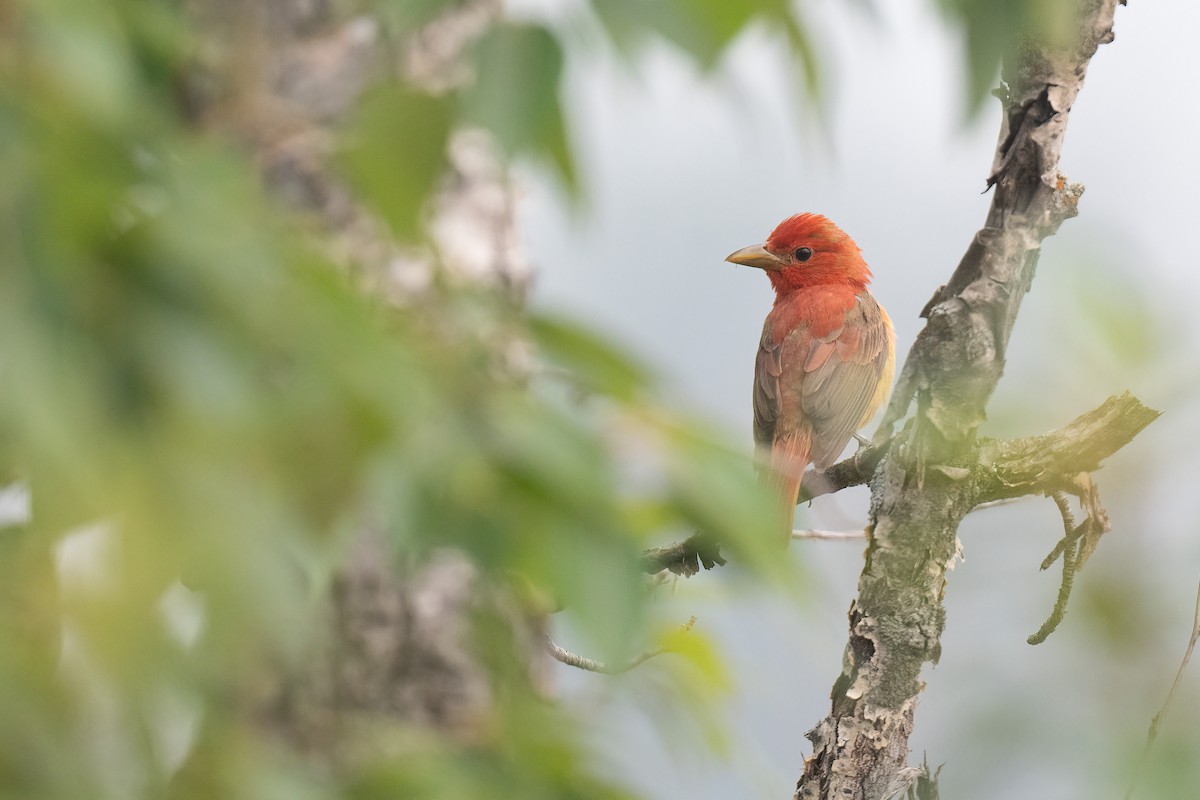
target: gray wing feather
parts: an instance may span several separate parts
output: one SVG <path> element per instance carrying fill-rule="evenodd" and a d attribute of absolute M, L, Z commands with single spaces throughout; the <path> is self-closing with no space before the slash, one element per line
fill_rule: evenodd
<path fill-rule="evenodd" d="M 754 438 L 757 445 L 769 447 L 773 440 L 775 427 L 779 414 L 780 395 L 779 378 L 782 372 L 781 345 L 772 344 L 769 328 L 765 326 L 756 359 L 753 397 L 754 419 Z"/>
<path fill-rule="evenodd" d="M 812 421 L 813 438 L 810 459 L 815 466 L 828 466 L 840 453 L 860 425 L 875 393 L 887 361 L 884 351 L 885 325 L 879 305 L 868 295 L 860 294 L 842 327 L 812 342 L 806 367 L 812 367 L 804 376 L 801 388 L 801 404 L 806 416 Z"/>

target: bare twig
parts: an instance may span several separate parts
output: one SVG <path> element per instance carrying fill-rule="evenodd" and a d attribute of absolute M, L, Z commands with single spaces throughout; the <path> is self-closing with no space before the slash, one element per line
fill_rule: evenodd
<path fill-rule="evenodd" d="M 1002 499 L 989 501 L 978 504 L 972 510 L 972 512 L 999 507 L 1014 504 L 1024 499 L 1023 497 L 1012 497 Z"/>
<path fill-rule="evenodd" d="M 1093 488 L 1079 476 L 1096 471 L 1105 459 L 1123 447 L 1161 414 L 1149 408 L 1128 392 L 1107 398 L 1100 406 L 1081 415 L 1063 427 L 1045 434 L 1006 441 L 981 440 L 978 449 L 979 474 L 977 499 L 982 502 L 1034 494 L 1049 494 L 1063 489 L 1084 499 Z"/>
<path fill-rule="evenodd" d="M 866 538 L 866 530 L 846 531 L 802 530 L 793 530 L 791 534 L 792 539 L 799 540 L 819 540 L 842 541 L 860 540 Z"/>
<path fill-rule="evenodd" d="M 1165 716 L 1181 683 L 1185 671 L 1190 661 L 1200 636 L 1200 586 L 1198 586 L 1192 629 L 1186 650 L 1164 703 L 1152 719 L 1139 762 L 1124 796 L 1125 800 L 1131 800 L 1150 753 L 1157 739 L 1161 723 Z"/>
<path fill-rule="evenodd" d="M 662 654 L 663 650 L 646 651 L 626 664 L 618 667 L 611 666 L 601 661 L 584 657 L 563 648 L 557 644 L 547 635 L 545 640 L 547 652 L 561 663 L 587 671 L 606 674 L 618 674 L 626 672 L 638 666 L 653 657 Z"/>
<path fill-rule="evenodd" d="M 601 661 L 584 657 L 566 649 L 555 643 L 550 636 L 546 635 L 545 639 L 546 649 L 551 656 L 561 663 L 587 671 L 605 674 L 621 674 L 629 671 L 639 666 L 652 658 L 673 651 L 669 648 L 661 648 L 644 652 L 623 665 L 613 666 Z M 680 628 L 684 632 L 690 631 L 696 622 L 696 618 L 692 617 Z"/>
<path fill-rule="evenodd" d="M 1063 521 L 1064 529 L 1064 537 L 1068 538 L 1072 536 L 1076 526 L 1073 513 L 1070 507 L 1069 502 L 1064 492 L 1060 491 L 1056 491 L 1051 494 L 1051 498 L 1055 503 L 1059 511 Z M 1043 565 L 1042 569 L 1046 569 L 1047 565 Z"/>
<path fill-rule="evenodd" d="M 1072 545 L 1082 536 L 1084 528 L 1076 525 L 1073 513 L 1070 508 L 1069 503 L 1063 491 L 1052 492 L 1051 496 L 1058 508 L 1062 517 L 1064 526 L 1064 536 L 1056 544 L 1040 565 L 1040 570 L 1046 570 Z"/>
<path fill-rule="evenodd" d="M 1043 563 L 1041 569 L 1047 569 L 1060 552 L 1063 559 L 1063 573 L 1058 595 L 1053 609 L 1050 615 L 1037 632 L 1026 639 L 1029 645 L 1041 644 L 1058 626 L 1064 617 L 1072 588 L 1074 576 L 1078 568 L 1080 559 L 1080 549 L 1077 543 L 1084 530 L 1092 521 L 1090 517 L 1077 527 L 1067 499 L 1063 492 L 1054 492 L 1052 497 L 1062 516 L 1064 531 L 1064 537 Z"/>
<path fill-rule="evenodd" d="M 1082 568 L 1095 550 L 1102 535 L 1111 529 L 1108 513 L 1101 502 L 1098 487 L 1089 474 L 1082 473 L 1075 476 L 1071 481 L 1071 490 L 1075 492 L 1079 498 L 1082 508 L 1087 514 L 1086 524 L 1082 532 L 1077 568 Z"/>

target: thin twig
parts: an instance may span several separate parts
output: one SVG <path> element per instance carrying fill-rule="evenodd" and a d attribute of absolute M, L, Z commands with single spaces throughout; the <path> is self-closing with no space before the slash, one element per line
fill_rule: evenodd
<path fill-rule="evenodd" d="M 1068 545 L 1063 553 L 1063 574 L 1057 598 L 1053 609 L 1050 615 L 1037 632 L 1027 638 L 1027 644 L 1036 645 L 1044 642 L 1049 635 L 1055 631 L 1065 616 L 1067 605 L 1073 585 L 1073 581 L 1077 566 L 1079 549 L 1076 543 L 1072 542 Z"/>
<path fill-rule="evenodd" d="M 602 661 L 581 656 L 558 645 L 550 636 L 546 635 L 545 639 L 546 649 L 551 656 L 561 663 L 587 671 L 611 675 L 625 673 L 639 666 L 650 659 L 668 652 L 672 652 L 671 648 L 661 648 L 644 652 L 625 664 L 618 666 L 611 666 Z M 692 617 L 680 628 L 684 632 L 690 631 L 696 622 L 696 618 Z"/>
<path fill-rule="evenodd" d="M 1064 535 L 1067 539 L 1071 537 L 1076 526 L 1073 513 L 1070 507 L 1069 502 L 1064 492 L 1060 491 L 1056 491 L 1051 494 L 1052 498 L 1059 510 L 1064 524 Z"/>
<path fill-rule="evenodd" d="M 1061 554 L 1063 561 L 1063 573 L 1057 598 L 1051 614 L 1036 633 L 1027 638 L 1027 644 L 1034 645 L 1042 643 L 1058 627 L 1065 615 L 1081 553 L 1078 541 L 1082 534 L 1093 521 L 1090 517 L 1077 527 L 1067 498 L 1063 492 L 1054 492 L 1051 496 L 1059 510 L 1063 521 L 1064 537 L 1042 564 L 1040 568 L 1045 569 Z"/>
<path fill-rule="evenodd" d="M 1023 496 L 987 501 L 979 504 L 972 509 L 972 514 L 976 511 L 998 507 L 1017 503 L 1022 501 L 1026 498 Z"/>
<path fill-rule="evenodd" d="M 1089 517 L 1077 526 L 1065 494 L 1059 490 L 1050 494 L 1062 516 L 1064 528 L 1064 535 L 1044 559 L 1040 566 L 1040 570 L 1046 570 L 1066 551 L 1068 547 L 1076 543 L 1086 532 L 1093 519 Z"/>
<path fill-rule="evenodd" d="M 805 530 L 792 530 L 791 535 L 792 539 L 801 540 L 835 540 L 839 541 L 854 540 L 858 540 L 866 538 L 866 530 L 847 531 Z"/>
<path fill-rule="evenodd" d="M 1131 799 L 1150 753 L 1157 739 L 1160 725 L 1171 704 L 1200 637 L 1200 586 L 1198 586 L 1191 635 L 1184 655 L 1164 703 L 1152 719 L 1140 759 L 1125 795 L 1125 800 Z"/>

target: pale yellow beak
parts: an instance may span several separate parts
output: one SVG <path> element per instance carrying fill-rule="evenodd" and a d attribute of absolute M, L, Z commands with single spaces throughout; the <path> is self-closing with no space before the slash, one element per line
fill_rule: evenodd
<path fill-rule="evenodd" d="M 767 251 L 762 244 L 758 244 L 740 249 L 728 256 L 725 260 L 735 264 L 759 268 L 766 270 L 780 270 L 784 263 L 776 256 Z"/>

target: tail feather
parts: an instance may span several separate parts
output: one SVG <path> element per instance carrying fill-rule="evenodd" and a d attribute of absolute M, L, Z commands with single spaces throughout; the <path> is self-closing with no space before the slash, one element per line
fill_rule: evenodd
<path fill-rule="evenodd" d="M 780 524 L 790 539 L 795 508 L 803 475 L 808 464 L 811 445 L 811 438 L 807 435 L 800 434 L 777 438 L 773 443 L 771 457 L 770 483 L 776 491 L 779 501 Z"/>

